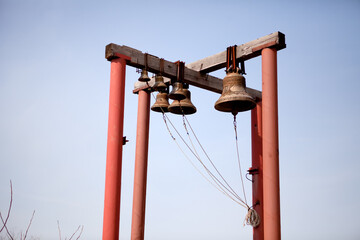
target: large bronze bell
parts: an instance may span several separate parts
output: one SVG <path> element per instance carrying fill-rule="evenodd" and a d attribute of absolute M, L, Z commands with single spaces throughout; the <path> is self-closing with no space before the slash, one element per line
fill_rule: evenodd
<path fill-rule="evenodd" d="M 169 94 L 168 96 L 170 99 L 177 100 L 181 100 L 186 98 L 186 94 L 184 90 L 183 85 L 181 82 L 174 82 L 172 86 L 172 90 Z"/>
<path fill-rule="evenodd" d="M 138 80 L 141 82 L 146 82 L 150 81 L 150 79 L 148 75 L 148 73 L 146 69 L 142 69 L 141 75 Z"/>
<path fill-rule="evenodd" d="M 156 101 L 151 108 L 152 111 L 159 112 L 166 112 L 170 111 L 168 109 L 169 104 L 168 99 L 168 94 L 165 92 L 159 92 L 156 97 Z"/>
<path fill-rule="evenodd" d="M 185 92 L 186 98 L 182 100 L 174 100 L 170 105 L 168 108 L 169 112 L 176 114 L 183 114 L 187 115 L 192 114 L 196 112 L 196 107 L 192 104 L 191 99 L 191 94 L 189 90 L 185 89 L 183 89 L 184 94 Z"/>
<path fill-rule="evenodd" d="M 256 103 L 253 97 L 249 95 L 246 91 L 246 87 L 245 78 L 241 74 L 237 72 L 231 72 L 227 73 L 227 74 L 223 80 L 223 90 L 222 94 L 215 104 L 215 109 L 219 111 L 226 112 L 232 112 L 235 116 L 239 112 L 247 111 L 255 107 Z"/>
<path fill-rule="evenodd" d="M 158 92 L 165 91 L 167 87 L 168 86 L 164 83 L 164 79 L 163 76 L 159 75 L 156 75 L 155 80 L 155 85 L 154 83 L 153 88 L 156 91 L 160 91 Z"/>

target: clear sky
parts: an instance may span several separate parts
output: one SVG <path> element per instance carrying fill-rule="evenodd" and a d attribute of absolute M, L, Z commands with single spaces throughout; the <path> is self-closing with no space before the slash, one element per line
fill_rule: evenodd
<path fill-rule="evenodd" d="M 359 219 L 360 209 L 359 141 L 360 103 L 360 66 L 358 58 L 360 51 L 360 4 L 358 0 L 338 1 L 110 1 L 0 0 L 0 211 L 5 214 L 9 201 L 9 179 L 13 181 L 14 199 L 9 225 L 11 231 L 18 232 L 25 229 L 33 210 L 37 210 L 29 234 L 40 239 L 58 239 L 57 219 L 59 220 L 63 236 L 70 236 L 79 225 L 84 225 L 83 239 L 101 239 L 103 211 L 110 65 L 104 57 L 105 46 L 110 43 L 129 46 L 172 61 L 182 60 L 189 63 L 225 50 L 230 45 L 241 44 L 277 31 L 283 32 L 286 36 L 287 48 L 278 52 L 279 129 L 280 155 L 281 225 L 283 239 L 360 239 Z M 242 224 L 247 211 L 226 198 L 204 180 L 182 155 L 168 134 L 159 114 L 151 112 L 145 238 L 150 240 L 173 239 L 252 239 L 252 228 Z M 213 106 L 219 95 L 191 86 L 192 100 L 199 111 L 188 118 L 202 143 L 222 173 L 236 189 L 240 191 L 240 182 L 236 166 L 236 155 L 231 114 L 217 112 Z M 137 107 L 137 95 L 132 94 L 133 85 L 139 76 L 135 68 L 127 67 L 124 133 L 130 141 L 124 148 L 121 209 L 120 239 L 130 238 Z M 250 113 L 238 114 L 240 155 L 244 171 L 250 167 Z M 247 85 L 261 90 L 261 58 L 246 61 Z M 178 128 L 182 128 L 181 118 L 169 115 Z M 246 180 L 246 194 L 250 200 L 251 183 Z M 222 70 L 213 74 L 221 78 L 225 76 Z"/>

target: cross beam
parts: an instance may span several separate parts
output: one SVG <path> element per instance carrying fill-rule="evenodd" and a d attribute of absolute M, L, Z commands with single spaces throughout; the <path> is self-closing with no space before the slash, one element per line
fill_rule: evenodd
<path fill-rule="evenodd" d="M 267 48 L 275 48 L 276 50 L 280 50 L 286 47 L 285 40 L 285 35 L 280 32 L 276 32 L 249 42 L 241 45 L 237 46 L 236 51 L 236 60 L 248 60 L 255 57 L 260 56 L 262 49 Z M 203 73 L 207 73 L 218 70 L 222 68 L 226 67 L 226 51 L 224 51 L 219 53 L 186 65 L 187 68 Z"/>
<path fill-rule="evenodd" d="M 222 93 L 222 79 L 203 73 L 197 71 L 189 68 L 185 66 L 184 75 L 184 82 L 194 86 L 218 93 Z M 138 68 L 145 68 L 145 53 L 133 48 L 123 45 L 122 46 L 115 44 L 111 43 L 106 46 L 106 51 L 105 58 L 110 61 L 114 59 L 118 58 L 119 55 L 124 55 L 129 57 L 131 59 L 126 61 L 127 65 Z M 151 54 L 147 54 L 147 70 L 151 72 L 156 74 L 160 73 L 160 58 Z M 176 78 L 177 72 L 177 67 L 176 63 L 164 60 L 164 70 L 162 74 L 165 77 L 172 78 Z M 255 89 L 247 88 L 247 92 L 252 96 L 257 99 L 261 99 L 261 92 Z M 148 87 L 146 83 L 142 85 L 138 85 L 134 92 Z"/>

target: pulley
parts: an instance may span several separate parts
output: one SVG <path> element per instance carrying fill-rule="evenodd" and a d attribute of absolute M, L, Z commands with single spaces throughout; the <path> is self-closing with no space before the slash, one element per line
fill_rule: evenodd
<path fill-rule="evenodd" d="M 216 101 L 215 105 L 215 109 L 219 111 L 226 112 L 232 112 L 235 116 L 239 112 L 250 110 L 256 106 L 256 103 L 253 97 L 249 95 L 246 91 L 246 87 L 245 78 L 237 71 L 232 72 L 228 72 L 223 81 L 223 90 L 220 98 Z"/>
<path fill-rule="evenodd" d="M 150 77 L 149 79 L 148 73 L 146 69 L 142 69 L 141 74 L 141 75 L 138 80 L 141 82 L 146 82 L 150 81 Z"/>
<path fill-rule="evenodd" d="M 166 90 L 167 86 L 164 82 L 164 80 L 163 76 L 159 75 L 156 75 L 155 79 L 155 83 L 153 87 L 154 90 L 157 91 L 161 92 Z"/>
<path fill-rule="evenodd" d="M 174 82 L 172 86 L 172 91 L 170 92 L 168 97 L 171 99 L 176 100 L 181 100 L 186 98 L 186 94 L 184 90 L 183 85 L 181 82 Z"/>
<path fill-rule="evenodd" d="M 182 90 L 187 98 L 180 100 L 174 100 L 170 105 L 168 108 L 169 112 L 176 114 L 183 114 L 187 115 L 192 114 L 196 112 L 196 107 L 192 104 L 191 99 L 191 94 L 189 90 L 188 89 L 184 89 Z"/>
<path fill-rule="evenodd" d="M 165 92 L 159 92 L 156 97 L 156 101 L 151 108 L 152 111 L 159 112 L 168 112 L 168 108 L 169 104 L 168 99 L 168 94 Z"/>

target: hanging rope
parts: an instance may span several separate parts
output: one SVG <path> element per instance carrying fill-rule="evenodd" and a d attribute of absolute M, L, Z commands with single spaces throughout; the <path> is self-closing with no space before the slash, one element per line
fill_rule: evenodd
<path fill-rule="evenodd" d="M 244 183 L 242 176 L 238 145 L 237 128 L 236 115 L 234 115 L 234 127 L 236 143 L 238 163 L 244 196 L 245 201 L 242 200 L 230 186 L 223 177 L 217 169 L 209 157 L 207 153 L 201 144 L 192 128 L 190 123 L 187 118 L 182 109 L 183 115 L 183 125 L 193 149 L 188 145 L 175 127 L 167 116 L 161 107 L 164 122 L 169 133 L 171 137 L 185 157 L 202 177 L 207 181 L 220 192 L 231 199 L 236 203 L 248 209 L 248 211 L 245 217 L 244 224 L 249 225 L 255 228 L 260 225 L 260 217 L 257 212 L 253 208 L 248 206 L 245 192 Z M 192 141 L 188 130 L 187 125 L 189 126 L 194 136 L 204 153 L 219 175 L 223 180 L 228 187 L 228 188 L 210 171 L 202 161 Z M 180 138 L 193 155 L 195 156 L 204 168 L 213 181 L 213 182 L 207 177 L 203 173 L 194 163 L 183 150 L 180 145 L 176 140 L 171 131 L 168 125 L 168 121 L 169 122 Z M 156 97 L 152 94 L 153 98 Z"/>
<path fill-rule="evenodd" d="M 175 127 L 168 117 L 164 114 L 166 118 L 172 127 L 178 135 L 182 141 L 187 147 L 192 154 L 197 158 L 200 163 L 204 168 L 209 175 L 218 186 L 225 191 L 225 190 L 230 194 L 232 195 L 242 203 L 241 205 L 247 208 L 249 208 L 248 207 L 244 201 L 238 196 L 234 190 L 230 187 L 231 190 L 222 183 L 206 166 L 202 161 L 194 152 L 186 142 L 184 139 Z M 227 182 L 225 183 L 229 186 L 227 183 Z M 221 175 L 220 172 L 219 175 Z"/>
<path fill-rule="evenodd" d="M 246 216 L 245 215 L 244 225 L 250 225 L 255 228 L 255 227 L 259 226 L 260 222 L 260 217 L 256 211 L 256 210 L 249 206 L 247 203 L 243 179 L 242 174 L 240 161 L 238 144 L 237 127 L 236 115 L 234 115 L 234 127 L 236 143 L 237 155 L 238 162 L 240 175 L 244 195 L 245 203 L 242 201 L 246 206 L 248 210 L 248 212 Z M 184 119 L 186 120 L 194 135 L 197 140 L 198 140 L 195 133 L 192 128 L 186 117 L 184 113 L 183 114 L 183 124 L 186 131 L 188 135 L 189 135 Z M 204 151 L 205 154 L 207 155 L 206 151 L 203 149 L 201 143 L 198 141 L 199 144 Z M 243 204 L 239 204 L 241 205 L 245 207 Z M 189 136 L 189 138 L 191 142 L 192 142 L 190 138 Z"/>
<path fill-rule="evenodd" d="M 247 200 L 245 192 L 244 183 L 242 175 L 241 165 L 240 160 L 239 149 L 238 144 L 237 127 L 236 115 L 234 115 L 234 123 L 233 121 L 234 126 L 235 138 L 237 154 L 237 157 L 239 169 L 240 177 L 242 185 L 243 192 L 246 205 L 248 206 L 247 204 Z"/>
<path fill-rule="evenodd" d="M 184 116 L 184 117 L 186 121 L 189 126 L 191 131 L 199 145 L 204 153 L 208 160 L 211 164 L 217 173 L 221 178 L 224 182 L 231 193 L 232 194 L 248 208 L 248 206 L 246 202 L 239 197 L 239 196 L 228 183 L 216 167 L 212 160 L 211 160 L 209 156 L 200 142 L 195 133 L 190 123 L 185 115 Z"/>
<path fill-rule="evenodd" d="M 163 119 L 167 129 L 172 139 L 173 139 L 180 150 L 184 155 L 187 159 L 204 178 L 212 185 L 218 190 L 225 195 L 235 202 L 244 207 L 248 208 L 248 207 L 245 203 L 236 193 L 229 185 L 218 171 L 217 168 L 216 170 L 221 177 L 226 183 L 230 188 L 231 190 L 224 185 L 206 166 L 202 161 L 197 152 L 191 139 L 186 127 L 185 121 L 183 119 L 184 126 L 186 130 L 193 148 L 195 149 L 193 151 L 172 123 L 165 113 L 165 112 L 161 107 L 161 110 L 163 114 Z M 173 135 L 168 125 L 168 121 L 170 123 L 172 127 L 176 132 L 182 141 L 190 151 L 198 160 L 204 168 L 205 170 L 214 182 L 211 182 L 196 166 L 185 153 L 176 140 L 176 139 Z M 155 100 L 155 97 L 153 93 L 152 94 L 152 95 Z M 212 163 L 215 169 L 217 167 Z M 203 149 L 202 147 L 203 151 L 206 151 Z M 186 121 L 188 122 L 187 118 Z M 194 134 L 193 130 L 192 131 Z M 197 140 L 199 143 L 198 139 Z"/>
<path fill-rule="evenodd" d="M 218 190 L 223 194 L 228 197 L 235 202 L 240 205 L 246 207 L 245 205 L 235 199 L 230 195 L 215 181 L 214 180 L 212 175 L 206 167 L 206 166 L 203 165 L 205 169 L 206 169 L 208 173 L 212 178 L 214 182 L 210 181 L 198 168 L 193 162 L 187 155 L 183 150 L 179 144 L 176 140 L 175 136 L 174 138 L 169 128 L 166 119 L 167 117 L 164 112 L 163 115 L 164 122 L 167 128 L 170 135 L 175 142 L 177 146 L 183 154 L 185 157 L 191 164 L 200 174 L 203 177 L 214 187 Z"/>
<path fill-rule="evenodd" d="M 184 120 L 185 119 L 191 130 L 193 134 L 199 145 L 208 159 L 211 164 L 218 174 L 228 187 L 231 191 L 234 196 L 235 196 L 248 207 L 247 203 L 242 200 L 238 195 L 231 187 L 227 182 L 220 172 L 218 170 L 215 165 L 212 161 L 207 153 L 200 142 L 191 126 L 190 122 L 188 121 L 184 112 L 180 104 L 180 108 L 182 112 L 183 118 L 183 124 L 189 138 L 191 142 L 192 143 L 191 139 L 190 138 L 189 133 L 187 129 L 186 124 Z M 195 149 L 194 145 L 192 144 L 193 147 Z"/>
<path fill-rule="evenodd" d="M 243 201 L 239 196 L 231 187 L 225 179 L 218 170 L 203 147 L 196 135 L 190 123 L 186 117 L 182 108 L 180 104 L 180 107 L 183 116 L 183 125 L 192 147 L 189 146 L 175 127 L 165 113 L 161 106 L 160 108 L 163 115 L 163 119 L 167 129 L 171 137 L 185 157 L 191 164 L 200 174 L 207 181 L 214 187 L 223 194 L 238 204 L 248 209 L 248 211 L 245 217 L 244 224 L 250 225 L 255 228 L 260 224 L 260 217 L 257 212 L 253 208 L 248 206 L 247 201 L 242 174 L 238 144 L 237 127 L 236 114 L 234 114 L 234 127 L 236 146 L 238 163 L 240 176 L 244 198 Z M 213 181 L 213 182 L 207 177 L 203 173 L 194 163 L 187 155 L 183 150 L 172 133 L 168 125 L 168 121 L 176 132 L 182 141 L 190 151 L 200 163 Z M 224 184 L 208 169 L 201 159 L 190 136 L 187 125 L 190 127 L 191 131 L 206 157 L 222 180 L 224 181 Z M 233 67 L 237 66 L 236 65 L 235 59 L 235 46 L 232 50 L 233 59 Z M 145 57 L 145 66 L 148 60 Z M 156 99 L 153 93 L 151 93 L 154 99 Z M 231 53 L 230 49 L 228 49 L 228 53 Z M 227 66 L 227 69 L 231 68 L 231 66 Z M 146 82 L 149 87 L 151 86 Z"/>

